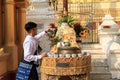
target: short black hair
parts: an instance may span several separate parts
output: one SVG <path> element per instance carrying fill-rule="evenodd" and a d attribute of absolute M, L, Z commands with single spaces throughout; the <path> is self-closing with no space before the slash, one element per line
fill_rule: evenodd
<path fill-rule="evenodd" d="M 37 24 L 34 22 L 29 22 L 25 24 L 25 30 L 29 33 L 30 30 L 37 27 Z"/>

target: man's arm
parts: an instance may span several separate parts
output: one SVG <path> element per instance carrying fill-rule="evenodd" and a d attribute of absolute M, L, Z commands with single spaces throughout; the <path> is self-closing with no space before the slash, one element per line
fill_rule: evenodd
<path fill-rule="evenodd" d="M 44 36 L 46 32 L 44 31 L 43 31 L 39 33 L 35 36 L 35 38 L 37 41 L 42 37 Z"/>
<path fill-rule="evenodd" d="M 39 33 L 35 36 L 35 37 L 37 41 L 49 31 L 49 28 L 47 29 L 46 30 Z"/>

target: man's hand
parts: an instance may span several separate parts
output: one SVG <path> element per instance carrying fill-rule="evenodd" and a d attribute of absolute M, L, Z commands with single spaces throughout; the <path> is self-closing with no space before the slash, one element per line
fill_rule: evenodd
<path fill-rule="evenodd" d="M 46 33 L 51 31 L 51 28 L 47 28 L 45 31 Z"/>
<path fill-rule="evenodd" d="M 48 55 L 46 54 L 48 53 L 44 52 L 42 53 L 41 54 L 41 58 L 46 57 Z"/>

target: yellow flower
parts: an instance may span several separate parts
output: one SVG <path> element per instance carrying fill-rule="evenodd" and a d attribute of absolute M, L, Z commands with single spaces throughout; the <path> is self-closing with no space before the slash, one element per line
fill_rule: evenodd
<path fill-rule="evenodd" d="M 88 34 L 88 30 L 86 28 L 85 30 L 80 32 L 79 35 L 82 37 L 86 37 Z"/>
<path fill-rule="evenodd" d="M 87 35 L 86 36 L 88 35 L 88 30 L 86 28 L 83 32 Z"/>
<path fill-rule="evenodd" d="M 78 34 L 82 37 L 85 37 L 86 36 L 84 32 L 82 31 Z"/>

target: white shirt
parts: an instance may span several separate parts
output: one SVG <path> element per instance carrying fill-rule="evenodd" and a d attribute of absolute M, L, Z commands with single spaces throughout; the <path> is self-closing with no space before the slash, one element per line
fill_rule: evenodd
<path fill-rule="evenodd" d="M 42 32 L 38 34 L 34 37 L 33 37 L 29 35 L 27 35 L 23 43 L 24 55 L 24 60 L 29 62 L 34 61 L 36 61 L 42 58 L 41 57 L 40 55 L 34 55 L 35 52 L 37 48 L 37 43 L 40 38 L 45 34 L 45 31 Z"/>

